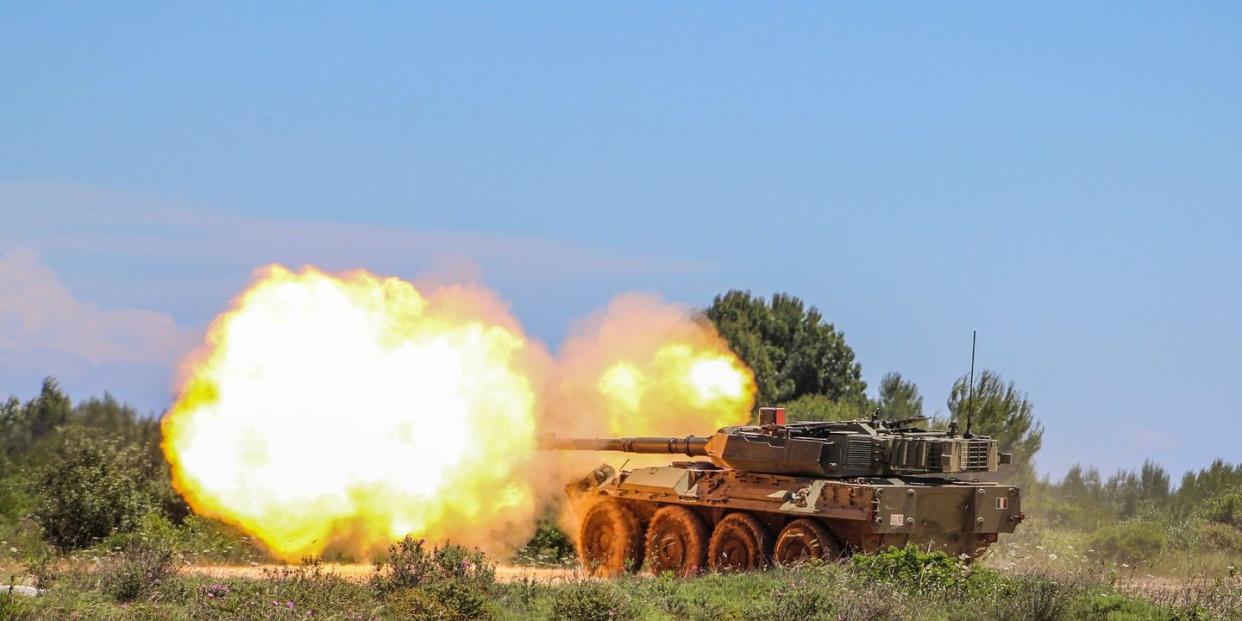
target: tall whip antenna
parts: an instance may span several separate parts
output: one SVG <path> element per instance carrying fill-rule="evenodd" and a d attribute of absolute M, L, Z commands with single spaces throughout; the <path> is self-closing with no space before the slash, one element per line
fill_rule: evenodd
<path fill-rule="evenodd" d="M 972 437 L 973 407 L 973 397 L 975 360 L 976 342 L 977 331 L 972 330 L 972 344 L 971 363 L 969 380 L 968 395 L 967 423 L 964 437 Z"/>

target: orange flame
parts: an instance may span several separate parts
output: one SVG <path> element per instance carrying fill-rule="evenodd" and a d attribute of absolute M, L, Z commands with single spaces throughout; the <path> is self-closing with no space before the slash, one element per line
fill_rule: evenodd
<path fill-rule="evenodd" d="M 185 363 L 181 395 L 163 420 L 164 448 L 177 488 L 196 512 L 240 526 L 285 560 L 334 551 L 365 558 L 405 535 L 476 545 L 494 553 L 510 551 L 530 536 L 539 510 L 562 493 L 562 483 L 600 462 L 601 454 L 562 455 L 563 459 L 535 459 L 536 427 L 562 435 L 699 435 L 748 420 L 755 393 L 753 377 L 708 323 L 688 309 L 643 296 L 622 296 L 568 338 L 551 380 L 546 373 L 552 364 L 540 345 L 529 341 L 498 298 L 475 287 L 438 287 L 425 296 L 408 282 L 361 272 L 333 276 L 309 267 L 295 273 L 274 265 L 260 271 L 255 282 L 211 326 L 204 347 Z M 664 456 L 649 456 L 648 463 L 666 463 Z M 549 476 L 557 465 L 565 477 Z"/>
<path fill-rule="evenodd" d="M 163 421 L 164 451 L 173 469 L 175 485 L 197 512 L 239 525 L 284 559 L 335 551 L 364 556 L 407 534 L 458 541 L 490 549 L 513 544 L 528 533 L 536 503 L 529 469 L 535 434 L 536 390 L 530 370 L 538 356 L 510 318 L 496 313 L 501 306 L 483 291 L 456 288 L 424 297 L 408 282 L 359 272 L 337 277 L 309 268 L 296 273 L 274 266 L 261 271 L 259 278 L 211 328 L 204 348 L 190 363 L 182 394 Z"/>
<path fill-rule="evenodd" d="M 561 423 L 577 434 L 640 435 L 708 434 L 723 426 L 746 423 L 756 396 L 753 373 L 734 355 L 709 322 L 686 307 L 663 302 L 651 296 L 632 294 L 615 299 L 605 312 L 579 325 L 560 353 L 555 390 L 557 397 L 549 407 Z"/>

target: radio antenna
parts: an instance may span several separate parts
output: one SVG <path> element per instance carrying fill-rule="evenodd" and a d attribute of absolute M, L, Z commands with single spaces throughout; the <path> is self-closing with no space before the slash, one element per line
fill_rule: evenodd
<path fill-rule="evenodd" d="M 971 362 L 968 391 L 968 403 L 966 428 L 964 437 L 969 438 L 973 436 L 972 432 L 973 412 L 973 398 L 975 359 L 977 331 L 972 330 L 972 341 Z"/>

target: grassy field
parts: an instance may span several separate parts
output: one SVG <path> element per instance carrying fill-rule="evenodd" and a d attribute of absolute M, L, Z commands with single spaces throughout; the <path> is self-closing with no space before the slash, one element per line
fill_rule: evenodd
<path fill-rule="evenodd" d="M 1178 579 L 1150 577 L 1087 561 L 1014 562 L 1014 567 L 963 566 L 948 557 L 907 548 L 841 562 L 739 575 L 708 575 L 686 580 L 637 576 L 602 582 L 575 575 L 496 579 L 496 567 L 480 554 L 454 546 L 431 549 L 412 541 L 395 548 L 388 561 L 367 575 L 342 576 L 316 563 L 264 571 L 258 576 L 221 578 L 185 572 L 185 558 L 159 545 L 131 545 L 127 551 L 101 555 L 77 555 L 42 564 L 6 565 L 11 577 L 46 589 L 39 598 L 0 594 L 0 619 L 552 619 L 585 620 L 642 619 L 798 620 L 820 619 L 1037 620 L 1072 619 L 1131 620 L 1242 619 L 1242 578 L 1227 574 Z M 1004 553 L 985 565 L 1004 565 Z"/>

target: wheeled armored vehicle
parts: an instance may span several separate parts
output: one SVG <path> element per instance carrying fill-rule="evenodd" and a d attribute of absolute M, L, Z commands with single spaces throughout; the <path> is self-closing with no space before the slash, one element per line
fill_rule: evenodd
<path fill-rule="evenodd" d="M 1010 460 L 990 437 L 920 428 L 908 421 L 865 420 L 785 423 L 782 409 L 761 407 L 760 425 L 725 427 L 710 436 L 611 438 L 543 438 L 547 449 L 669 454 L 708 458 L 672 462 L 668 465 L 617 470 L 606 464 L 566 488 L 581 524 L 577 542 L 582 564 L 595 574 L 610 575 L 639 570 L 646 563 L 652 572 L 690 575 L 704 570 L 739 571 L 758 569 L 769 563 L 794 564 L 813 559 L 833 560 L 849 554 L 911 543 L 970 559 L 977 557 L 1002 533 L 1011 533 L 1023 519 L 1019 488 L 993 480 L 1000 465 Z"/>

